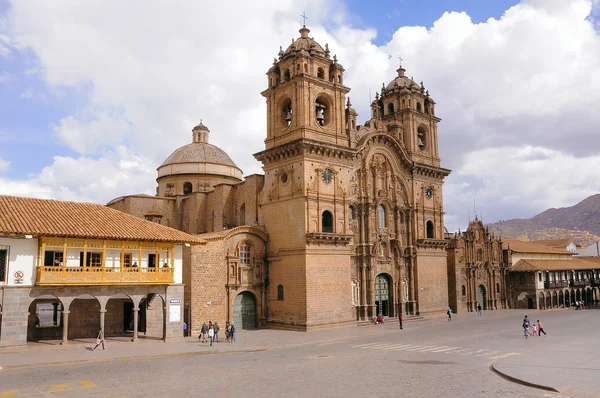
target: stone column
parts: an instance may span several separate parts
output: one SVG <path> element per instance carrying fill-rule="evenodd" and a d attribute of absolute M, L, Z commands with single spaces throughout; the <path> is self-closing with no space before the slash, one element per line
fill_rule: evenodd
<path fill-rule="evenodd" d="M 100 328 L 105 332 L 104 328 L 105 318 L 106 309 L 101 309 L 100 312 Z"/>
<path fill-rule="evenodd" d="M 62 320 L 63 333 L 62 340 L 60 344 L 63 345 L 67 344 L 68 340 L 68 318 L 70 311 L 63 311 L 63 322 Z"/>
<path fill-rule="evenodd" d="M 367 305 L 367 287 L 366 268 L 363 263 L 360 265 L 361 269 L 361 306 L 361 310 L 362 314 L 361 315 L 363 319 L 367 319 L 367 309 L 366 311 Z"/>
<path fill-rule="evenodd" d="M 132 342 L 136 342 L 138 338 L 138 318 L 139 308 L 135 307 L 137 308 L 133 308 L 133 335 Z"/>

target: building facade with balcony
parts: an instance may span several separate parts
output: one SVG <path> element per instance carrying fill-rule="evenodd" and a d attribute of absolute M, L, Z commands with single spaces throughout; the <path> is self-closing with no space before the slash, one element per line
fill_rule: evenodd
<path fill-rule="evenodd" d="M 60 340 L 63 344 L 72 339 L 95 337 L 102 326 L 106 337 L 129 336 L 134 340 L 142 336 L 165 340 L 183 337 L 183 287 L 182 246 L 203 244 L 199 239 L 180 231 L 153 223 L 101 205 L 6 196 L 0 196 L 0 346 L 24 344 L 28 341 L 47 340 Z"/>
<path fill-rule="evenodd" d="M 591 259 L 573 257 L 574 253 L 566 250 L 538 244 L 534 242 L 524 242 L 516 240 L 504 240 L 504 258 L 510 265 L 510 280 L 511 300 L 514 308 L 533 309 L 569 308 L 577 302 L 583 302 L 587 305 L 596 305 L 598 301 L 599 290 L 597 281 L 600 274 L 600 263 Z"/>

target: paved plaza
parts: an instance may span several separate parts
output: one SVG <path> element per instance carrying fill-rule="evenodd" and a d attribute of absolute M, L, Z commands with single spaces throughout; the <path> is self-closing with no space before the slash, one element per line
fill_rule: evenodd
<path fill-rule="evenodd" d="M 430 397 L 437 396 L 460 397 L 600 397 L 600 361 L 596 359 L 597 330 L 600 325 L 600 310 L 527 311 L 531 320 L 541 319 L 549 335 L 524 339 L 520 323 L 525 312 L 520 310 L 486 312 L 480 317 L 472 313 L 454 315 L 452 322 L 439 318 L 406 322 L 401 332 L 397 323 L 337 328 L 306 333 L 271 330 L 239 331 L 236 343 L 201 344 L 194 336 L 176 344 L 145 340 L 134 343 L 109 338 L 107 351 L 90 351 L 93 341 L 77 341 L 64 347 L 51 342 L 30 344 L 26 347 L 0 349 L 0 397 L 50 396 L 55 397 L 131 397 L 176 395 L 181 396 L 252 397 L 310 397 L 387 396 Z"/>

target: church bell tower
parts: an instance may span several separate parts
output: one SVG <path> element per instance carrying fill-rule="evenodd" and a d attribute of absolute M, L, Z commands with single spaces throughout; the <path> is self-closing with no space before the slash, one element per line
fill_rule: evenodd
<path fill-rule="evenodd" d="M 355 321 L 351 299 L 350 233 L 348 226 L 348 198 L 347 193 L 355 150 L 351 148 L 346 122 L 346 94 L 351 90 L 344 85 L 344 69 L 335 56 L 331 57 L 328 45 L 324 48 L 309 36 L 310 30 L 304 26 L 300 30 L 300 37 L 292 42 L 285 52 L 282 47 L 267 74 L 268 88 L 261 93 L 267 101 L 267 136 L 265 140 L 265 150 L 255 154 L 255 158 L 263 163 L 265 181 L 259 202 L 261 213 L 260 223 L 265 225 L 269 234 L 269 261 L 268 324 L 277 327 L 305 330 L 321 326 Z"/>

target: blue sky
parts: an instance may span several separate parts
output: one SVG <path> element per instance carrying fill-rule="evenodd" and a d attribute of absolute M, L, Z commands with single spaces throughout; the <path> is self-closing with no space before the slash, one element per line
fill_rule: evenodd
<path fill-rule="evenodd" d="M 487 221 L 532 216 L 550 207 L 569 206 L 600 190 L 600 155 L 587 143 L 595 141 L 600 117 L 595 111 L 600 100 L 600 39 L 597 22 L 600 0 L 404 0 L 390 1 L 328 0 L 279 1 L 271 0 L 203 2 L 180 0 L 131 0 L 123 2 L 0 0 L 0 193 L 106 202 L 119 195 L 155 192 L 156 167 L 175 149 L 191 141 L 191 128 L 202 118 L 211 131 L 210 141 L 224 149 L 246 174 L 262 172 L 252 154 L 263 149 L 266 108 L 260 93 L 265 87 L 265 73 L 278 51 L 298 35 L 302 11 L 307 13 L 311 34 L 321 45 L 327 43 L 344 67 L 352 101 L 362 124 L 370 118 L 369 96 L 394 77 L 400 53 L 408 75 L 423 81 L 437 103 L 441 165 L 454 170 L 443 186 L 447 225 L 452 231 L 462 226 L 475 198 Z"/>

